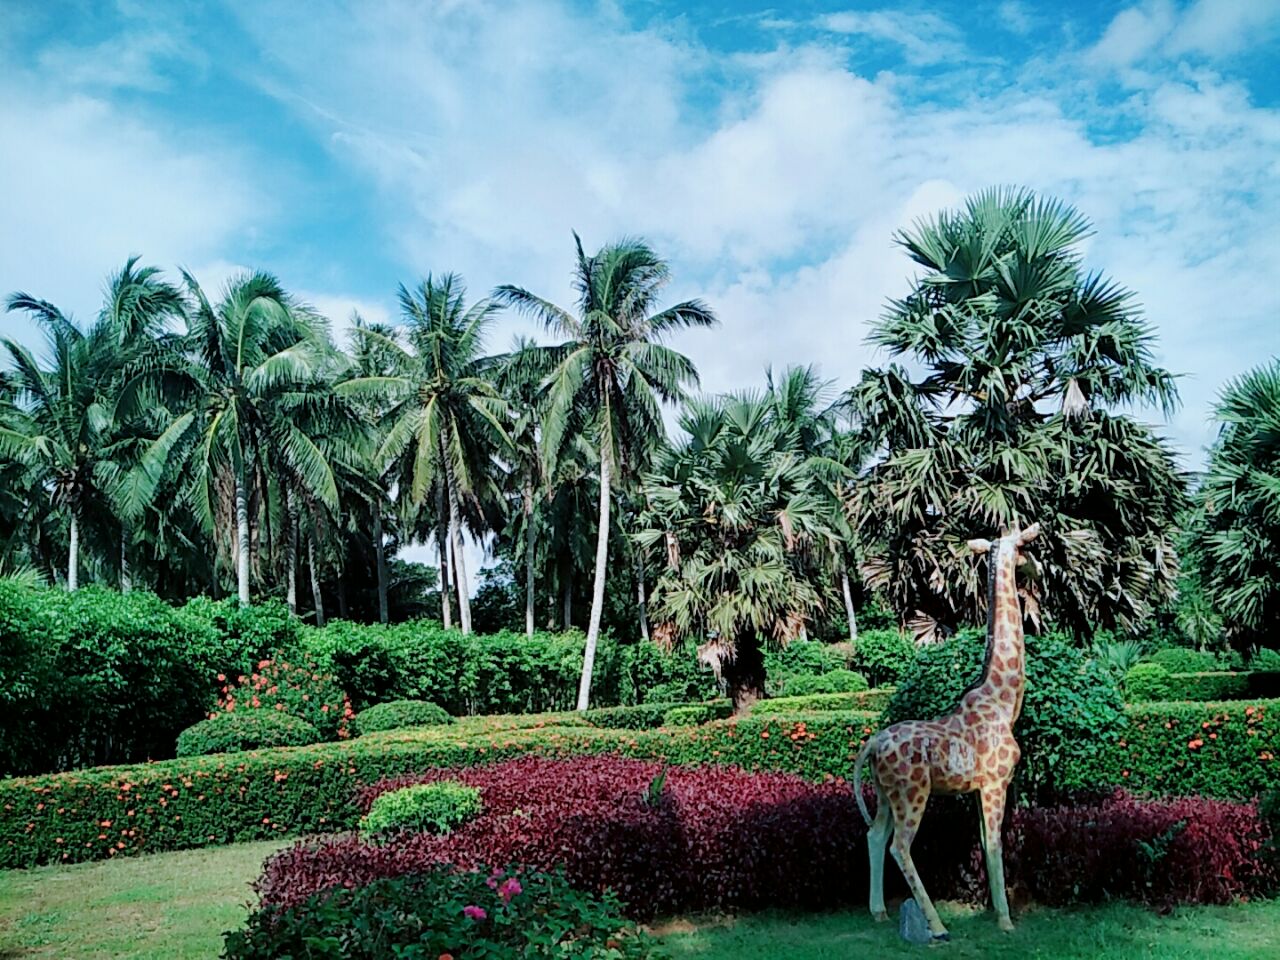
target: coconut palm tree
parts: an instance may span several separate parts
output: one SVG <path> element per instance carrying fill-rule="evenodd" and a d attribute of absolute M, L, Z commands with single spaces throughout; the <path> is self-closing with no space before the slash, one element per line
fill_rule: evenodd
<path fill-rule="evenodd" d="M 1220 432 L 1211 453 L 1208 470 L 1197 492 L 1197 516 L 1191 532 L 1203 588 L 1224 619 L 1234 642 L 1263 641 L 1274 645 L 1280 623 L 1280 361 L 1274 360 L 1227 383 L 1214 409 Z"/>
<path fill-rule="evenodd" d="M 294 301 L 270 274 L 248 271 L 230 280 L 217 304 L 211 302 L 192 275 L 183 273 L 193 304 L 184 341 L 187 357 L 178 365 L 156 365 L 138 379 L 143 384 L 164 380 L 174 410 L 180 411 L 156 443 L 168 445 L 169 455 L 185 458 L 187 480 L 183 498 L 218 544 L 226 541 L 218 533 L 229 529 L 239 601 L 249 603 L 254 521 L 268 543 L 275 534 L 271 524 L 273 497 L 288 489 L 319 507 L 336 510 L 339 501 L 333 463 L 319 445 L 314 420 L 325 416 L 333 358 L 324 323 L 312 310 Z"/>
<path fill-rule="evenodd" d="M 764 693 L 764 645 L 783 645 L 801 635 L 805 624 L 821 609 L 822 600 L 810 577 L 818 554 L 830 549 L 834 537 L 821 483 L 811 464 L 796 450 L 792 432 L 772 418 L 772 403 L 757 396 L 745 395 L 687 403 L 679 423 L 687 436 L 663 451 L 643 487 L 647 505 L 636 542 L 665 556 L 666 563 L 653 592 L 656 641 L 668 645 L 688 637 L 708 637 L 699 657 L 711 663 L 728 686 L 737 713 L 745 713 Z"/>
<path fill-rule="evenodd" d="M 352 377 L 338 386 L 341 395 L 376 399 L 382 406 L 383 439 L 377 455 L 380 463 L 396 469 L 407 490 L 410 507 L 423 509 L 434 492 L 437 500 L 437 540 L 442 560 L 442 595 L 448 591 L 449 572 L 444 562 L 447 547 L 451 550 L 463 633 L 471 633 L 471 619 L 462 539 L 463 523 L 470 517 L 477 527 L 488 503 L 498 499 L 493 463 L 495 453 L 507 445 L 507 405 L 489 376 L 495 363 L 483 354 L 484 342 L 498 305 L 484 299 L 467 308 L 464 285 L 457 275 L 447 274 L 437 279 L 429 276 L 414 291 L 401 286 L 399 296 L 405 324 L 404 340 L 370 328 L 356 334 L 385 352 L 392 373 Z M 438 528 L 448 521 L 448 537 Z"/>
<path fill-rule="evenodd" d="M 869 550 L 862 571 L 869 584 L 884 591 L 901 618 L 925 639 L 980 618 L 984 597 L 977 566 L 962 548 L 966 538 L 1017 519 L 1040 521 L 1047 534 L 1037 552 L 1041 576 L 1028 587 L 1028 614 L 1038 622 L 1042 611 L 1062 626 L 1086 635 L 1096 627 L 1132 630 L 1173 593 L 1177 570 L 1175 534 L 1186 486 L 1163 439 L 1116 408 L 1142 404 L 1172 410 L 1178 401 L 1173 376 L 1154 363 L 1154 336 L 1129 292 L 1101 275 L 1086 273 L 1077 248 L 1091 227 L 1074 208 L 1023 190 L 993 189 L 897 235 L 897 241 L 923 271 L 905 298 L 891 301 L 869 338 L 892 356 L 923 366 L 926 375 L 915 381 L 901 364 L 866 372 L 848 396 L 860 427 L 879 448 L 881 458 L 858 486 L 850 507 Z"/>
<path fill-rule="evenodd" d="M 658 403 L 679 401 L 698 380 L 693 362 L 661 341 L 679 329 L 715 325 L 714 313 L 699 300 L 689 300 L 659 311 L 658 298 L 669 277 L 668 265 L 643 241 L 626 239 L 609 245 L 587 257 L 575 232 L 577 315 L 520 287 L 508 285 L 497 289 L 495 299 L 536 318 L 563 340 L 549 349 L 548 398 L 542 425 L 543 457 L 553 463 L 578 436 L 589 435 L 598 450 L 600 486 L 592 602 L 577 708 L 586 711 L 604 601 L 611 494 L 616 483 L 635 478 L 664 434 Z"/>

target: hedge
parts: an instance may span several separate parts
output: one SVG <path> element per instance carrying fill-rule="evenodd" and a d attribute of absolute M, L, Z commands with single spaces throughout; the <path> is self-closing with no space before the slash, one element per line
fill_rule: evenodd
<path fill-rule="evenodd" d="M 893 687 L 848 693 L 815 694 L 803 696 L 778 697 L 758 702 L 752 708 L 753 715 L 824 711 L 832 710 L 879 711 L 885 707 L 894 693 Z"/>
<path fill-rule="evenodd" d="M 325 739 L 315 726 L 300 718 L 272 710 L 246 710 L 232 713 L 218 713 L 182 731 L 177 738 L 176 755 L 181 758 L 219 753 L 234 753 L 265 748 L 308 745 L 320 742 Z"/>
<path fill-rule="evenodd" d="M 520 755 L 565 756 L 611 752 L 675 764 L 710 763 L 795 773 L 812 781 L 851 777 L 854 756 L 876 724 L 869 715 L 831 711 L 801 715 L 762 715 L 693 727 L 635 731 L 589 727 L 577 716 L 481 718 L 449 727 L 394 731 L 348 741 L 0 781 L 0 867 L 23 867 L 51 861 L 74 861 L 353 828 L 360 818 L 354 800 L 357 787 L 385 778 L 441 766 L 462 767 Z M 1088 763 L 1065 762 L 1062 774 L 1064 786 L 1094 790 L 1120 785 L 1139 792 L 1245 799 L 1280 787 L 1280 700 L 1213 704 L 1146 704 L 1130 707 L 1125 735 L 1097 751 Z"/>
<path fill-rule="evenodd" d="M 1215 671 L 1195 673 L 1172 673 L 1169 677 L 1172 700 L 1214 701 L 1240 699 L 1259 699 L 1280 697 L 1280 672 L 1270 671 L 1244 671 L 1238 672 Z"/>
<path fill-rule="evenodd" d="M 1082 789 L 1122 785 L 1131 790 L 1166 795 L 1199 795 L 1227 798 L 1249 798 L 1280 789 L 1280 699 L 1207 703 L 1146 703 L 1127 706 L 1128 729 L 1086 766 L 1067 760 L 1063 785 Z"/>

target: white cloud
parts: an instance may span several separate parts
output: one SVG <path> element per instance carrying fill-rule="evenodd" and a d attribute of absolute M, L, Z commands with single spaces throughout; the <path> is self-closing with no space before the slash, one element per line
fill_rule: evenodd
<path fill-rule="evenodd" d="M 1222 57 L 1236 53 L 1249 46 L 1260 46 L 1273 41 L 1280 26 L 1280 0 L 1196 0 L 1187 11 L 1169 40 L 1169 51 L 1174 54 L 1190 51 L 1213 57 Z"/>
<path fill-rule="evenodd" d="M 1169 35 L 1175 23 L 1176 13 L 1169 0 L 1152 0 L 1142 6 L 1128 8 L 1122 11 L 1111 21 L 1100 40 L 1088 53 L 1088 59 L 1102 66 L 1126 67 L 1150 53 Z"/>
<path fill-rule="evenodd" d="M 839 34 L 864 36 L 899 46 L 908 62 L 915 64 L 930 64 L 964 57 L 965 49 L 960 33 L 953 25 L 937 14 L 927 12 L 915 13 L 889 9 L 874 11 L 845 11 L 824 15 L 818 19 L 818 25 L 823 29 Z"/>
<path fill-rule="evenodd" d="M 997 18 L 1006 29 L 1016 34 L 1023 35 L 1030 33 L 1034 25 L 1034 21 L 1025 4 L 1019 0 L 1004 0 L 997 9 Z"/>

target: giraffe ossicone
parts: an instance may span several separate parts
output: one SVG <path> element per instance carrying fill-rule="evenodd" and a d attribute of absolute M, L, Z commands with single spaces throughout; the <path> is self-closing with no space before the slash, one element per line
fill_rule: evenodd
<path fill-rule="evenodd" d="M 1001 838 L 1007 790 L 1021 753 L 1012 731 L 1021 711 L 1025 682 L 1024 624 L 1015 581 L 1023 547 L 1038 536 L 1039 525 L 1005 527 L 997 540 L 974 539 L 967 543 L 975 553 L 988 553 L 988 628 L 984 663 L 979 679 L 966 690 L 954 710 L 933 720 L 903 721 L 883 729 L 869 739 L 855 760 L 854 787 L 856 800 L 867 825 L 871 875 L 870 910 L 877 919 L 887 919 L 883 894 L 883 871 L 886 846 L 903 873 L 936 941 L 950 938 L 912 862 L 910 851 L 931 794 L 979 793 L 980 824 L 993 906 L 1001 929 L 1012 930 L 1004 879 Z M 861 790 L 863 764 L 869 764 L 878 804 L 874 819 L 869 813 Z"/>

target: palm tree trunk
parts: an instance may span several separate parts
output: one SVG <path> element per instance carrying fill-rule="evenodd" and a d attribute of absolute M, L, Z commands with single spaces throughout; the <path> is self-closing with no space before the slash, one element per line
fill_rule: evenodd
<path fill-rule="evenodd" d="M 235 479 L 235 500 L 237 531 L 236 541 L 238 598 L 241 605 L 248 605 L 250 601 L 250 533 L 248 507 L 248 498 L 243 477 L 238 470 Z"/>
<path fill-rule="evenodd" d="M 722 664 L 722 675 L 733 703 L 734 716 L 743 716 L 749 713 L 754 703 L 765 698 L 765 667 L 762 647 L 758 639 L 739 637 L 734 646 L 734 655 Z"/>
<path fill-rule="evenodd" d="M 646 572 L 643 553 L 636 551 L 636 565 L 638 609 L 642 640 L 647 643 L 650 638 L 647 611 Z"/>
<path fill-rule="evenodd" d="M 128 535 L 122 527 L 120 546 L 120 590 L 122 594 L 127 594 L 131 592 L 132 585 L 129 565 L 128 552 Z"/>
<path fill-rule="evenodd" d="M 856 613 L 853 602 L 847 568 L 842 565 L 841 570 L 841 579 L 843 595 L 849 624 L 850 642 L 856 647 L 858 636 Z"/>
<path fill-rule="evenodd" d="M 532 492 L 526 488 L 525 495 L 526 541 L 526 556 L 525 561 L 526 585 L 525 608 L 526 636 L 532 637 L 534 630 L 535 587 L 535 532 L 533 526 L 533 501 Z"/>
<path fill-rule="evenodd" d="M 375 503 L 374 518 L 374 532 L 378 597 L 379 613 L 379 621 L 384 624 L 388 622 L 388 600 L 385 555 L 381 511 L 381 503 Z"/>
<path fill-rule="evenodd" d="M 436 540 L 439 552 L 440 564 L 440 587 L 443 625 L 445 629 L 451 629 L 452 623 L 450 596 L 451 580 L 447 531 L 447 520 L 444 508 L 443 484 L 437 491 L 437 519 Z"/>
<path fill-rule="evenodd" d="M 285 496 L 288 528 L 287 559 L 287 604 L 290 611 L 296 615 L 297 611 L 297 577 L 299 542 L 298 522 L 297 511 L 292 496 L 286 487 Z"/>
<path fill-rule="evenodd" d="M 78 587 L 78 552 L 79 540 L 78 519 L 73 511 L 70 520 L 70 526 L 67 577 L 67 591 L 75 591 Z"/>
<path fill-rule="evenodd" d="M 607 562 L 610 507 L 610 477 L 609 450 L 602 447 L 601 452 L 599 520 L 592 605 L 587 635 L 582 674 L 578 693 L 577 710 L 585 713 L 589 703 L 593 668 L 602 615 Z"/>
<path fill-rule="evenodd" d="M 321 627 L 325 626 L 325 615 L 321 590 L 320 577 L 317 562 L 314 529 L 308 539 L 308 563 L 310 570 L 310 576 L 316 627 Z"/>
<path fill-rule="evenodd" d="M 569 630 L 572 626 L 572 574 L 571 561 L 565 561 L 561 587 L 562 629 Z"/>
<path fill-rule="evenodd" d="M 461 532 L 456 499 L 450 496 L 450 534 L 462 632 L 465 636 L 471 634 L 471 615 Z"/>
<path fill-rule="evenodd" d="M 346 579 L 339 570 L 339 576 L 337 577 L 336 588 L 338 600 L 339 618 L 345 620 L 349 619 L 349 615 L 346 587 Z"/>

